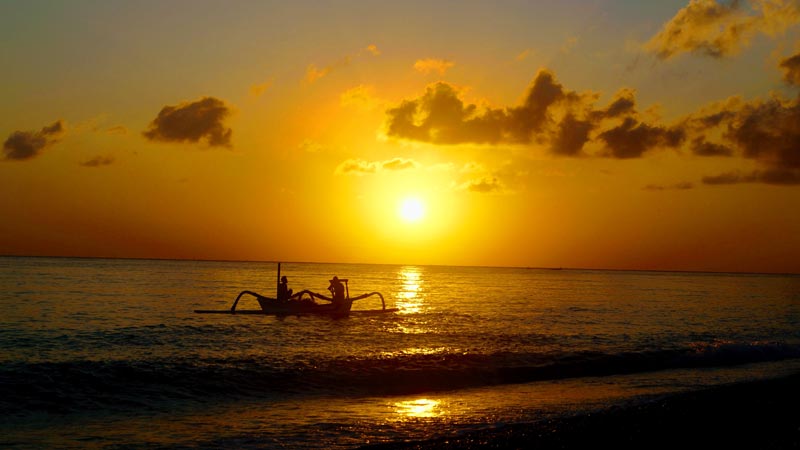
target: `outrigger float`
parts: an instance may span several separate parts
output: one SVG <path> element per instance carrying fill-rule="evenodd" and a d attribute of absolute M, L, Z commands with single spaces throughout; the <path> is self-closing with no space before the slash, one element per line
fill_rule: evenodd
<path fill-rule="evenodd" d="M 286 316 L 291 315 L 324 315 L 343 316 L 351 314 L 378 314 L 396 312 L 399 308 L 387 308 L 382 294 L 378 292 L 373 292 L 350 298 L 349 292 L 348 279 L 338 280 L 344 283 L 346 296 L 343 300 L 337 301 L 331 297 L 308 290 L 304 290 L 293 294 L 285 299 L 268 297 L 249 290 L 245 290 L 239 293 L 230 309 L 220 310 L 194 310 L 195 313 L 206 314 L 252 314 Z M 381 299 L 382 309 L 351 311 L 352 302 L 367 298 L 373 296 L 377 296 Z M 255 297 L 261 308 L 260 310 L 237 310 L 236 308 L 241 298 L 246 295 Z M 322 304 L 316 303 L 315 299 L 319 299 L 330 303 Z M 278 284 L 280 284 L 280 263 L 278 263 Z"/>

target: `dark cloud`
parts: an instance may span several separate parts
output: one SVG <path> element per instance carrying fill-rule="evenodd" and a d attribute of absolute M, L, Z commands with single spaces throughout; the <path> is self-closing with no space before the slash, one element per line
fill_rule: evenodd
<path fill-rule="evenodd" d="M 489 110 L 479 115 L 475 105 L 465 105 L 459 97 L 456 89 L 447 83 L 439 82 L 427 88 L 426 92 L 420 99 L 403 101 L 398 107 L 388 109 L 387 135 L 420 141 L 442 144 L 455 144 L 468 142 L 483 143 L 501 143 L 503 123 L 506 119 L 505 112 L 498 110 Z"/>
<path fill-rule="evenodd" d="M 211 97 L 205 97 L 197 101 L 189 103 L 182 103 L 176 106 L 165 106 L 143 134 L 149 140 L 169 142 L 184 142 L 195 143 L 204 138 L 209 146 L 217 146 L 230 147 L 232 130 L 223 125 L 224 120 L 231 114 L 231 109 L 221 100 Z"/>
<path fill-rule="evenodd" d="M 455 87 L 442 82 L 429 86 L 420 98 L 404 101 L 396 107 L 387 110 L 386 132 L 389 136 L 438 144 L 538 144 L 548 146 L 554 154 L 568 156 L 582 156 L 587 143 L 597 140 L 608 147 L 607 155 L 623 158 L 640 157 L 646 150 L 659 146 L 679 146 L 685 137 L 683 130 L 665 128 L 638 121 L 634 90 L 621 89 L 606 108 L 596 110 L 593 105 L 597 96 L 593 94 L 579 94 L 564 88 L 549 70 L 540 70 L 525 94 L 521 105 L 502 109 L 484 108 L 464 103 Z M 606 121 L 621 121 L 619 125 L 600 133 Z"/>
<path fill-rule="evenodd" d="M 113 157 L 107 156 L 97 156 L 79 164 L 84 167 L 89 167 L 91 168 L 104 166 L 113 164 L 115 160 Z"/>
<path fill-rule="evenodd" d="M 800 185 L 800 170 L 786 169 L 769 169 L 757 173 L 758 181 L 768 184 L 781 185 Z"/>
<path fill-rule="evenodd" d="M 517 107 L 502 109 L 489 108 L 481 110 L 474 104 L 466 104 L 460 99 L 458 89 L 446 83 L 439 82 L 428 87 L 424 95 L 417 99 L 403 101 L 398 107 L 388 109 L 386 129 L 389 136 L 439 144 L 477 143 L 482 144 L 513 143 L 531 143 L 535 135 L 542 132 L 549 120 L 548 109 L 551 105 L 579 98 L 575 93 L 565 91 L 549 71 L 542 70 L 537 75 L 525 96 L 523 104 Z"/>
<path fill-rule="evenodd" d="M 599 134 L 598 138 L 604 142 L 610 152 L 609 156 L 622 159 L 637 158 L 642 156 L 646 151 L 660 146 L 675 147 L 679 146 L 685 139 L 685 132 L 679 128 L 667 128 L 659 126 L 651 126 L 628 116 L 620 125 Z"/>
<path fill-rule="evenodd" d="M 558 125 L 558 130 L 553 140 L 551 149 L 555 154 L 567 156 L 575 156 L 580 155 L 584 146 L 589 140 L 589 135 L 594 126 L 590 121 L 576 119 L 572 114 L 567 114 Z"/>
<path fill-rule="evenodd" d="M 553 154 L 574 157 L 591 155 L 624 159 L 639 158 L 656 149 L 686 149 L 694 155 L 704 157 L 741 157 L 753 160 L 763 167 L 757 172 L 747 175 L 706 177 L 704 184 L 754 182 L 787 185 L 795 185 L 800 165 L 800 99 L 786 100 L 774 95 L 768 100 L 745 101 L 736 96 L 713 104 L 668 125 L 646 119 L 637 110 L 634 90 L 620 89 L 605 108 L 594 107 L 599 94 L 579 94 L 564 88 L 548 70 L 542 70 L 535 77 L 519 106 L 503 108 L 480 108 L 461 99 L 459 90 L 445 82 L 431 85 L 421 97 L 405 101 L 387 111 L 386 131 L 389 136 L 438 144 L 457 144 L 461 143 L 534 145 L 549 148 Z M 649 189 L 668 188 L 678 190 L 678 186 L 650 186 Z"/>
<path fill-rule="evenodd" d="M 785 59 L 780 62 L 780 66 L 784 71 L 784 80 L 788 83 L 796 86 L 800 86 L 800 53 L 789 58 Z"/>
<path fill-rule="evenodd" d="M 3 145 L 3 151 L 6 160 L 20 161 L 31 159 L 37 156 L 47 147 L 57 142 L 59 137 L 64 133 L 65 127 L 62 120 L 58 120 L 52 124 L 44 127 L 39 131 L 15 131 L 7 138 Z"/>
<path fill-rule="evenodd" d="M 702 183 L 709 185 L 725 185 L 747 183 L 762 183 L 776 185 L 783 185 L 787 186 L 800 185 L 800 170 L 784 169 L 767 169 L 769 170 L 757 171 L 749 173 L 731 172 L 710 176 L 702 177 Z"/>
<path fill-rule="evenodd" d="M 693 154 L 700 156 L 733 156 L 733 149 L 724 145 L 711 142 L 707 142 L 703 136 L 699 136 L 693 139 L 691 149 Z"/>
<path fill-rule="evenodd" d="M 800 98 L 790 101 L 785 101 L 774 97 L 767 101 L 745 104 L 737 113 L 735 118 L 729 122 L 725 135 L 727 139 L 743 150 L 743 155 L 777 169 L 800 169 Z"/>
<path fill-rule="evenodd" d="M 738 100 L 730 100 L 716 106 L 717 110 L 706 111 L 702 114 L 688 118 L 686 122 L 688 128 L 698 135 L 693 141 L 692 152 L 702 156 L 730 156 L 737 154 L 757 162 L 764 169 L 748 173 L 731 172 L 703 178 L 703 183 L 712 185 L 746 183 L 764 183 L 778 185 L 797 185 L 800 178 L 800 97 L 793 100 L 789 100 L 774 96 L 765 101 L 757 100 L 749 102 Z M 725 144 L 706 142 L 705 136 L 719 129 Z"/>
<path fill-rule="evenodd" d="M 729 172 L 711 176 L 706 176 L 702 178 L 702 183 L 710 185 L 721 185 L 734 184 L 746 182 L 751 182 L 756 181 L 750 176 L 744 176 L 737 172 Z"/>
<path fill-rule="evenodd" d="M 631 89 L 622 89 L 617 93 L 609 106 L 603 110 L 593 111 L 590 115 L 594 121 L 596 121 L 624 116 L 636 113 L 635 92 Z"/>

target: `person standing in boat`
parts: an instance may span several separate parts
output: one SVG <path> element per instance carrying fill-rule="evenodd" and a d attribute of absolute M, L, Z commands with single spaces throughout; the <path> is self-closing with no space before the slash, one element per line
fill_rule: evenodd
<path fill-rule="evenodd" d="M 342 309 L 346 308 L 348 311 L 350 306 L 346 306 L 345 287 L 336 275 L 330 281 L 330 285 L 328 288 L 332 295 L 333 299 L 332 303 L 336 306 L 337 309 Z"/>
<path fill-rule="evenodd" d="M 278 301 L 284 302 L 289 300 L 294 290 L 288 288 L 288 281 L 286 276 L 282 276 L 280 282 L 278 286 Z"/>

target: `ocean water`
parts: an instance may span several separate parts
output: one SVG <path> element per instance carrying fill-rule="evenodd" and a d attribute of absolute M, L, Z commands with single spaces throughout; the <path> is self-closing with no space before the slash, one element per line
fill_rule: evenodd
<path fill-rule="evenodd" d="M 375 443 L 427 439 L 647 400 L 655 396 L 732 382 L 776 377 L 800 371 L 800 276 L 383 265 L 283 263 L 282 270 L 292 288 L 324 292 L 332 275 L 348 278 L 351 296 L 378 290 L 398 312 L 375 315 L 354 314 L 344 318 L 306 316 L 216 315 L 194 314 L 193 309 L 228 309 L 242 289 L 275 295 L 276 263 L 1 257 L 0 262 L 0 445 L 15 448 L 352 448 Z M 380 309 L 380 299 L 373 297 L 354 303 L 353 310 Z M 253 298 L 244 298 L 238 308 L 258 309 Z"/>

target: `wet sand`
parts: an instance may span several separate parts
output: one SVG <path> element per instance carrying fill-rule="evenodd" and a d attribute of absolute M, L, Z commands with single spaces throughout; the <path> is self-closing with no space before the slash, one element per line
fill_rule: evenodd
<path fill-rule="evenodd" d="M 723 448 L 763 449 L 800 449 L 800 373 L 784 378 L 722 386 L 706 390 L 664 396 L 635 406 L 615 407 L 596 412 L 526 424 L 513 424 L 501 428 L 478 431 L 462 435 L 417 442 L 390 443 L 364 447 L 375 450 L 403 449 L 565 449 L 601 448 L 628 449 Z"/>

